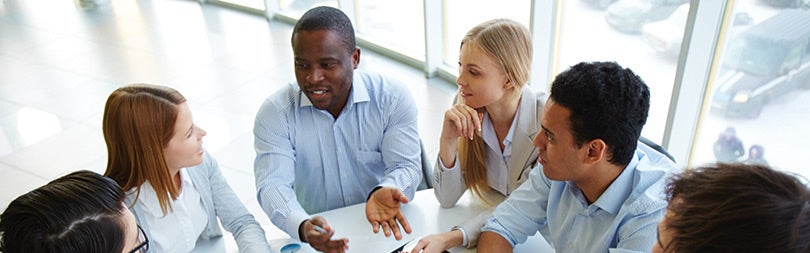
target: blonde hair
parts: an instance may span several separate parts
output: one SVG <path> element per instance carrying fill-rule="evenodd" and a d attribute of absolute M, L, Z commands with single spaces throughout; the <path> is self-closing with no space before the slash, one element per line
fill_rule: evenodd
<path fill-rule="evenodd" d="M 519 92 L 529 79 L 532 56 L 532 44 L 530 32 L 526 27 L 515 21 L 508 19 L 494 19 L 480 24 L 470 30 L 462 40 L 461 45 L 476 46 L 499 64 L 509 80 L 513 85 L 515 92 Z M 485 201 L 489 203 L 483 193 L 489 189 L 486 164 L 484 160 L 485 144 L 480 136 L 476 136 L 471 140 L 462 137 L 458 145 L 458 154 L 460 165 L 464 176 L 466 187 Z M 460 98 L 456 101 L 463 102 Z"/>
<path fill-rule="evenodd" d="M 162 211 L 165 215 L 171 208 L 170 199 L 176 199 L 180 191 L 173 181 L 164 154 L 164 149 L 173 135 L 174 126 L 178 112 L 178 106 L 187 100 L 177 91 L 169 87 L 144 84 L 134 84 L 119 88 L 111 93 L 106 103 L 103 118 L 102 128 L 108 152 L 108 160 L 105 175 L 116 181 L 125 193 L 136 187 L 136 202 L 140 194 L 140 187 L 145 181 L 149 181 L 156 193 Z"/>

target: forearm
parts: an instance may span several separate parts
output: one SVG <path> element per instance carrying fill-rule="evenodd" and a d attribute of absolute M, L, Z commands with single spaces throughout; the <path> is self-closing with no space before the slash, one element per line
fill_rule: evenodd
<path fill-rule="evenodd" d="M 497 233 L 489 231 L 486 231 L 481 234 L 478 245 L 477 252 L 481 253 L 496 252 L 510 252 L 513 250 L 512 247 L 508 241 Z"/>
<path fill-rule="evenodd" d="M 434 193 L 441 206 L 445 208 L 453 207 L 466 190 L 466 186 L 462 177 L 458 166 L 447 168 L 443 167 L 440 161 L 437 161 L 434 167 Z"/>
<path fill-rule="evenodd" d="M 452 138 L 448 139 L 444 138 L 440 141 L 439 154 L 440 162 L 444 167 L 449 168 L 453 168 L 456 163 L 456 156 L 458 151 L 457 148 L 458 138 Z"/>

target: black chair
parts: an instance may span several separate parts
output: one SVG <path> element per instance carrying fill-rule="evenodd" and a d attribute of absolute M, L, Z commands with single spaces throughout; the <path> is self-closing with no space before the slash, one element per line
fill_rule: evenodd
<path fill-rule="evenodd" d="M 650 140 L 642 136 L 640 136 L 638 140 L 653 149 L 663 154 L 672 161 L 677 163 L 672 155 L 669 154 L 668 151 L 661 146 Z"/>
<path fill-rule="evenodd" d="M 420 140 L 421 154 L 421 170 L 423 175 L 423 179 L 417 189 L 418 190 L 430 189 L 433 188 L 432 180 L 432 176 L 433 166 L 429 163 L 429 159 L 424 146 Z"/>

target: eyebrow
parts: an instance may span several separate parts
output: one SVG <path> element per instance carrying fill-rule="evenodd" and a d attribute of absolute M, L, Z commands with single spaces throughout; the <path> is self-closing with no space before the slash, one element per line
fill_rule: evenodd
<path fill-rule="evenodd" d="M 554 136 L 556 135 L 547 128 L 541 124 L 541 128 L 546 132 L 546 134 L 552 137 L 556 137 Z"/>

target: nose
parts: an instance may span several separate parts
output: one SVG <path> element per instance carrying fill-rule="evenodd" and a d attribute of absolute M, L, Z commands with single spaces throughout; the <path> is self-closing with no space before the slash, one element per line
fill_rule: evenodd
<path fill-rule="evenodd" d="M 546 148 L 547 140 L 545 135 L 544 130 L 541 129 L 538 133 L 533 140 L 533 145 L 539 149 L 540 150 L 545 150 Z"/>
<path fill-rule="evenodd" d="M 460 72 L 456 81 L 457 85 L 461 86 L 465 86 L 467 85 L 465 80 L 463 78 L 464 76 L 463 71 L 460 71 Z"/>
<path fill-rule="evenodd" d="M 318 68 L 313 68 L 306 76 L 306 80 L 310 83 L 317 83 L 321 81 L 323 79 L 323 75 L 322 70 L 321 70 Z"/>
<path fill-rule="evenodd" d="M 204 129 L 201 129 L 203 128 L 197 126 L 198 132 L 197 130 L 198 134 L 198 139 L 200 139 L 208 134 L 207 133 Z"/>

